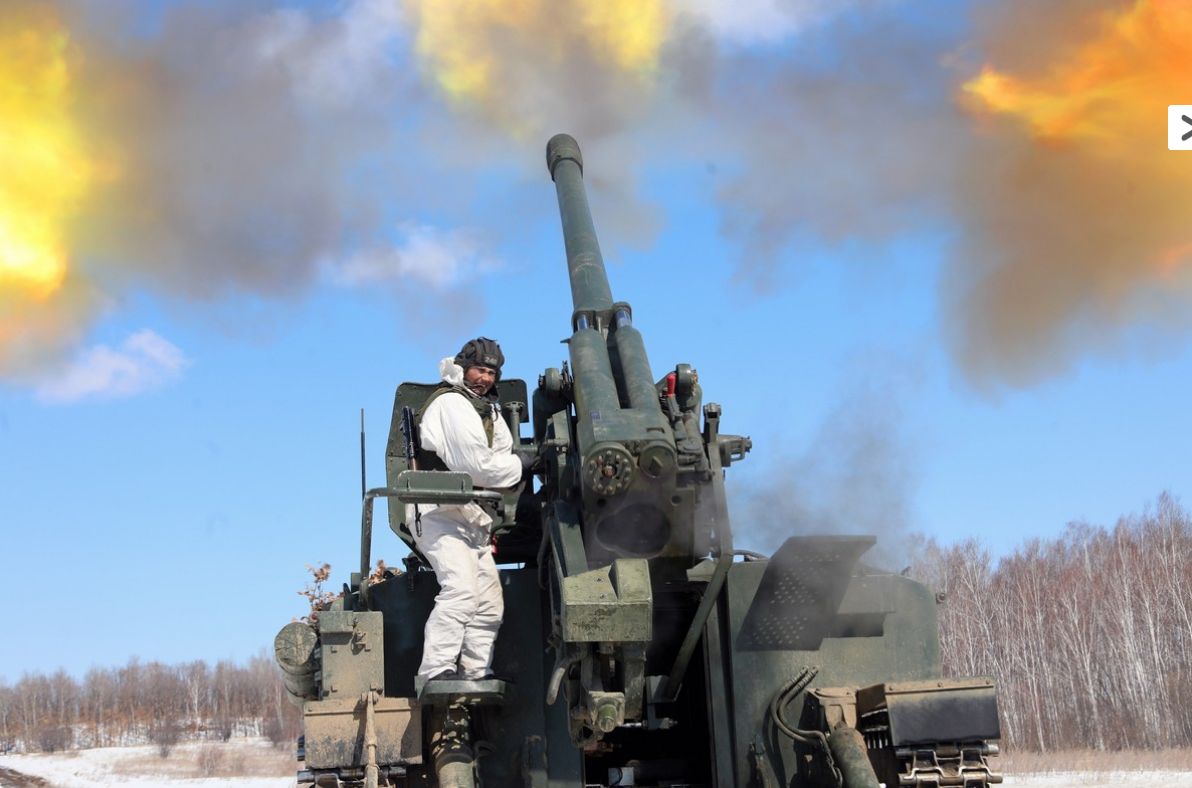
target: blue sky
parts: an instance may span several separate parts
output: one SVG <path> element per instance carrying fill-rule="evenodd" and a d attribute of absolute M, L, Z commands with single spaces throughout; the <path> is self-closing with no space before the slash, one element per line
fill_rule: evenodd
<path fill-rule="evenodd" d="M 649 76 L 621 73 L 583 32 L 565 31 L 581 54 L 495 52 L 493 69 L 521 78 L 489 96 L 451 96 L 435 78 L 443 63 L 417 51 L 420 6 L 364 0 L 353 3 L 251 6 L 126 3 L 114 22 L 87 3 L 59 9 L 76 45 L 87 53 L 78 83 L 93 88 L 112 75 L 167 74 L 171 93 L 137 95 L 193 123 L 104 124 L 109 139 L 136 142 L 163 213 L 151 227 L 107 207 L 95 211 L 107 234 L 72 235 L 72 270 L 101 295 L 0 362 L 0 523 L 9 633 L 32 646 L 0 653 L 0 680 L 61 666 L 74 673 L 127 660 L 243 659 L 267 646 L 278 627 L 303 612 L 304 564 L 332 563 L 337 585 L 352 569 L 359 551 L 358 412 L 366 409 L 370 485 L 379 485 L 393 391 L 401 380 L 432 380 L 437 360 L 477 334 L 500 339 L 512 374 L 530 380 L 562 360 L 571 308 L 555 199 L 541 151 L 552 132 L 572 131 L 584 148 L 589 193 L 615 297 L 631 302 L 657 376 L 680 361 L 698 367 L 707 400 L 724 405 L 723 430 L 753 436 L 754 453 L 728 472 L 739 544 L 772 551 L 787 534 L 821 529 L 881 533 L 889 561 L 905 556 L 918 532 L 946 542 L 975 537 L 1000 555 L 1033 537 L 1057 537 L 1072 519 L 1105 524 L 1142 509 L 1163 490 L 1186 496 L 1192 472 L 1188 402 L 1192 349 L 1180 312 L 1188 289 L 1140 270 L 1115 291 L 1076 284 L 1045 321 L 981 302 L 980 285 L 1002 272 L 985 221 L 994 198 L 1031 202 L 1031 179 L 991 185 L 978 199 L 966 179 L 1014 167 L 974 144 L 981 124 L 956 105 L 957 86 L 1007 48 L 1001 30 L 1035 6 L 945 2 L 697 4 L 671 15 Z M 397 565 L 405 549 L 382 528 L 373 553 Z M 1057 262 L 1047 286 L 1058 293 L 1085 270 Z M 1036 26 L 1048 31 L 1081 4 L 1057 3 Z M 1030 50 L 1003 65 L 1045 71 Z M 1039 327 L 1000 343 L 996 325 Z M 228 52 L 226 66 L 200 67 L 207 51 Z M 1009 152 L 1030 138 L 1002 129 Z M 512 105 L 525 123 L 510 127 L 502 111 Z M 146 199 L 146 192 L 116 189 L 119 200 Z M 0 298 L 0 310 L 35 308 Z M 1188 161 L 1166 159 L 1186 177 Z"/>

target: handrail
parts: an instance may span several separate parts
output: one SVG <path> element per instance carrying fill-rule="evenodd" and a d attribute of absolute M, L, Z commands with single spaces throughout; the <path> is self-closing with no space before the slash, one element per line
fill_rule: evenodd
<path fill-rule="evenodd" d="M 482 503 L 499 504 L 503 497 L 498 491 L 473 489 L 471 478 L 465 473 L 438 471 L 403 471 L 398 477 L 399 487 L 378 487 L 366 491 L 362 504 L 360 571 L 360 596 L 367 602 L 368 590 L 368 580 L 371 570 L 371 549 L 374 501 L 378 498 L 395 498 L 403 504 L 459 505 L 469 503 Z M 458 486 L 442 485 L 435 487 L 418 487 L 415 482 L 432 480 L 439 482 L 457 482 Z"/>

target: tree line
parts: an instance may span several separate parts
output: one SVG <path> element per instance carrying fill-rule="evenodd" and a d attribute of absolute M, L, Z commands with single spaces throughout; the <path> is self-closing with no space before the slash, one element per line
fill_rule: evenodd
<path fill-rule="evenodd" d="M 1192 528 L 1188 511 L 1165 493 L 1148 513 L 1120 519 L 1112 528 L 1075 522 L 1056 540 L 1034 539 L 998 561 L 975 539 L 948 546 L 928 541 L 915 560 L 914 572 L 946 596 L 939 610 L 943 662 L 947 675 L 988 675 L 997 679 L 1005 746 L 1044 752 L 1064 748 L 1145 749 L 1192 746 Z"/>
<path fill-rule="evenodd" d="M 164 756 L 182 739 L 228 740 L 235 735 L 266 736 L 278 745 L 294 741 L 299 729 L 299 712 L 286 698 L 280 675 L 271 658 L 261 655 L 242 665 L 222 660 L 212 667 L 202 660 L 176 665 L 131 660 L 121 668 L 91 668 L 80 681 L 61 670 L 49 675 L 27 673 L 11 687 L 0 681 L 0 752 L 15 750 L 52 752 L 67 749 L 154 743 Z"/>
<path fill-rule="evenodd" d="M 1059 539 L 1034 539 L 998 561 L 976 539 L 945 546 L 929 539 L 920 542 L 911 572 L 944 595 L 939 610 L 942 659 L 947 676 L 990 675 L 997 680 L 1005 747 L 1041 751 L 1070 748 L 1139 749 L 1192 746 L 1192 526 L 1188 511 L 1164 494 L 1149 513 L 1121 519 L 1111 528 L 1074 522 Z M 16 749 L 44 751 L 153 742 L 165 753 L 182 738 L 223 739 L 236 735 L 264 735 L 279 745 L 293 741 L 300 729 L 298 710 L 288 702 L 274 660 L 262 654 L 241 665 L 223 661 L 211 666 L 201 660 L 175 666 L 134 660 L 119 668 L 94 668 L 78 681 L 65 672 L 26 675 L 10 687 L 0 681 L 0 752 Z"/>

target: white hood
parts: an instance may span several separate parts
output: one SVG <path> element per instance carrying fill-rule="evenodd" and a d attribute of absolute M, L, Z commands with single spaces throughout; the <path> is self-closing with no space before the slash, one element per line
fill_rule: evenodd
<path fill-rule="evenodd" d="M 462 386 L 464 381 L 464 372 L 463 368 L 456 364 L 453 357 L 444 357 L 439 364 L 439 370 L 442 381 L 455 386 Z"/>

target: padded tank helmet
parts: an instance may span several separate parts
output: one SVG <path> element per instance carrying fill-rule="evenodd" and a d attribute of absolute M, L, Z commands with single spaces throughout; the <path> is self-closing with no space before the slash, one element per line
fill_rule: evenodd
<path fill-rule="evenodd" d="M 496 380 L 500 379 L 502 367 L 505 359 L 500 347 L 496 341 L 485 337 L 478 337 L 467 342 L 455 357 L 455 363 L 466 371 L 469 367 L 482 366 L 493 369 L 496 373 Z"/>

